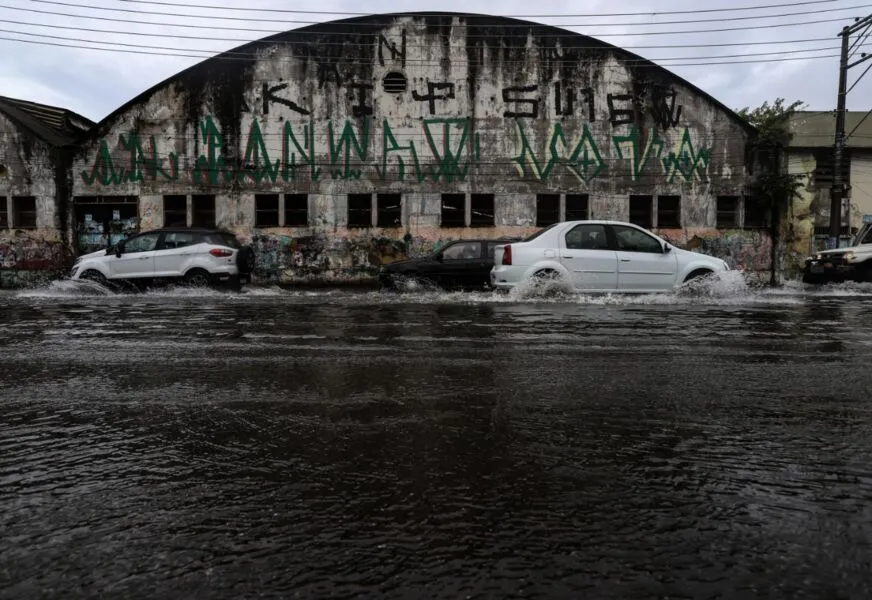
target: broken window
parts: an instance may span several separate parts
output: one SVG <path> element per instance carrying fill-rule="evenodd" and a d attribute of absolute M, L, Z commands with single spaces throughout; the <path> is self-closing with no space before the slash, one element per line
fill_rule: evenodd
<path fill-rule="evenodd" d="M 377 194 L 377 226 L 389 228 L 394 227 L 400 227 L 402 223 L 402 194 Z"/>
<path fill-rule="evenodd" d="M 192 209 L 193 214 L 192 227 L 213 228 L 216 226 L 215 200 L 215 195 L 192 195 Z"/>
<path fill-rule="evenodd" d="M 658 228 L 681 228 L 680 196 L 674 195 L 664 195 L 658 197 L 657 218 Z"/>
<path fill-rule="evenodd" d="M 559 194 L 538 194 L 536 197 L 536 225 L 540 227 L 551 225 L 559 221 L 559 202 L 560 198 Z"/>
<path fill-rule="evenodd" d="M 348 227 L 352 227 L 367 228 L 372 227 L 372 194 L 348 194 Z"/>
<path fill-rule="evenodd" d="M 589 212 L 589 196 L 586 194 L 567 194 L 565 201 L 565 221 L 587 220 Z"/>
<path fill-rule="evenodd" d="M 259 228 L 274 227 L 279 227 L 279 194 L 255 194 L 255 227 Z"/>
<path fill-rule="evenodd" d="M 441 194 L 441 227 L 464 227 L 466 224 L 466 196 L 463 194 Z"/>
<path fill-rule="evenodd" d="M 29 196 L 22 196 L 20 197 L 13 197 L 13 227 L 21 229 L 34 229 L 37 225 L 36 202 L 35 197 Z"/>
<path fill-rule="evenodd" d="M 651 195 L 629 195 L 629 221 L 634 224 L 644 228 L 652 228 L 652 209 L 653 199 Z"/>
<path fill-rule="evenodd" d="M 716 228 L 733 228 L 737 226 L 738 220 L 738 214 L 739 196 L 718 196 L 716 200 Z"/>
<path fill-rule="evenodd" d="M 495 225 L 494 212 L 494 194 L 471 194 L 471 210 L 470 227 L 491 227 Z"/>
<path fill-rule="evenodd" d="M 7 200 L 5 196 L 0 196 L 0 228 L 8 228 L 9 226 L 8 211 Z"/>
<path fill-rule="evenodd" d="M 768 208 L 762 203 L 751 197 L 745 197 L 745 213 L 744 224 L 745 228 L 766 228 L 768 219 Z"/>
<path fill-rule="evenodd" d="M 308 194 L 285 194 L 285 227 L 304 227 L 308 226 Z"/>
<path fill-rule="evenodd" d="M 164 226 L 169 227 L 187 227 L 187 197 L 184 195 L 167 195 L 163 197 L 164 213 Z"/>

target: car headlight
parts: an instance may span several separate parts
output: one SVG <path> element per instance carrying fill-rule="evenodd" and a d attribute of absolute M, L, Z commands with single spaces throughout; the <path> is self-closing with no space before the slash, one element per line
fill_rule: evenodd
<path fill-rule="evenodd" d="M 855 252 L 851 251 L 845 253 L 843 257 L 845 261 L 845 262 L 849 262 L 854 259 L 856 258 L 856 256 Z"/>
<path fill-rule="evenodd" d="M 731 270 L 729 264 L 725 261 L 722 260 L 724 267 L 725 270 L 727 271 Z"/>

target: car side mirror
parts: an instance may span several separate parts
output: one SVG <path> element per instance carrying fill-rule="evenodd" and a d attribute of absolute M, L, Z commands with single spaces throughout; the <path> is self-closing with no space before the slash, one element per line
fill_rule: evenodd
<path fill-rule="evenodd" d="M 120 258 L 122 256 L 123 250 L 123 245 L 124 244 L 120 243 L 115 246 L 115 251 L 116 257 Z"/>
<path fill-rule="evenodd" d="M 442 253 L 439 253 L 435 255 L 435 260 L 438 262 L 442 263 L 444 259 Z"/>
<path fill-rule="evenodd" d="M 664 243 L 663 246 L 663 254 L 668 253 L 671 251 L 671 247 L 668 243 Z"/>

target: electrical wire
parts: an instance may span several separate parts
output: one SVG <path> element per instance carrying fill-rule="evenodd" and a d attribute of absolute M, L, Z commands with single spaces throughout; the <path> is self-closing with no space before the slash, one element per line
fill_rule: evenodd
<path fill-rule="evenodd" d="M 140 25 L 158 25 L 166 27 L 230 31 L 241 31 L 271 34 L 291 33 L 296 36 L 303 35 L 321 36 L 328 35 L 341 35 L 328 29 L 335 23 L 327 22 L 318 24 L 324 26 L 321 30 L 316 26 L 283 31 L 212 25 L 204 25 L 184 23 L 161 23 L 137 21 L 138 20 L 75 14 L 1 5 L 0 8 L 49 15 L 55 17 L 75 18 Z M 793 27 L 835 22 L 844 22 L 845 18 L 834 18 L 799 22 L 699 30 L 638 32 L 605 33 L 597 34 L 597 38 L 660 35 L 699 35 L 735 31 L 745 31 L 789 27 Z M 579 32 L 562 31 L 557 26 L 553 25 L 527 23 L 516 27 L 547 29 L 554 29 L 560 33 L 548 34 L 537 34 L 536 38 L 545 39 L 577 38 Z M 483 33 L 476 33 L 475 37 L 481 39 L 489 38 L 502 39 L 506 35 Z M 508 29 L 506 23 L 494 23 L 491 28 Z M 478 27 L 487 28 L 482 26 L 457 25 L 453 27 Z M 343 35 L 365 35 L 364 33 L 354 32 Z M 266 21 L 275 23 L 276 19 L 270 19 Z M 589 23 L 578 27 L 589 27 Z M 250 21 L 242 18 L 238 20 Z M 621 24 L 622 28 L 627 24 Z"/>
<path fill-rule="evenodd" d="M 503 16 L 510 18 L 548 18 L 603 17 L 655 16 L 660 15 L 714 13 L 719 12 L 734 12 L 748 10 L 757 10 L 808 5 L 834 3 L 842 0 L 806 0 L 808 1 L 753 6 L 687 10 L 669 11 L 650 11 L 631 13 L 568 14 L 508 14 Z M 371 13 L 362 13 L 337 11 L 294 10 L 284 9 L 237 7 L 222 7 L 211 5 L 177 3 L 152 0 L 119 0 L 122 2 L 165 6 L 183 8 L 202 8 L 214 10 L 303 14 L 342 15 L 351 17 L 358 16 L 364 16 Z M 422 12 L 416 14 L 423 16 L 444 16 L 445 13 L 434 13 Z"/>
<path fill-rule="evenodd" d="M 872 4 L 863 4 L 846 7 L 784 13 L 769 15 L 749 15 L 733 17 L 723 17 L 712 19 L 700 19 L 669 21 L 662 21 L 658 23 L 615 23 L 554 24 L 550 26 L 571 27 L 615 27 L 638 26 L 655 26 L 685 24 L 715 23 L 788 17 L 863 9 L 869 8 Z M 30 0 L 35 3 L 118 13 L 147 15 L 163 17 L 175 17 L 229 21 L 262 22 L 274 23 L 276 18 L 236 17 L 208 14 L 191 15 L 193 14 L 152 11 L 134 9 L 97 6 L 57 0 Z M 494 25 L 503 28 L 528 28 L 530 23 L 504 23 L 505 19 L 497 18 Z M 283 19 L 282 22 L 298 24 L 323 24 L 323 21 L 300 20 L 294 19 Z M 383 23 L 368 23 L 364 22 L 353 23 L 357 27 L 364 26 L 383 27 Z M 475 22 L 471 27 L 487 27 L 486 23 Z M 475 16 L 476 21 L 482 18 L 494 18 Z"/>
<path fill-rule="evenodd" d="M 216 42 L 233 42 L 241 45 L 252 44 L 289 44 L 293 42 L 285 42 L 261 39 L 255 40 L 235 38 L 217 38 L 213 36 L 196 36 L 162 33 L 112 30 L 22 21 L 4 19 L 0 19 L 0 23 L 56 29 L 125 36 L 135 36 L 177 39 L 206 40 Z M 810 38 L 799 40 L 794 39 L 788 40 L 753 41 L 699 44 L 662 44 L 643 46 L 621 46 L 624 50 L 659 49 L 702 48 L 794 44 L 828 41 L 833 41 L 831 37 L 824 38 Z M 600 50 L 603 46 L 572 46 L 576 50 Z M 359 44 L 348 42 L 343 43 L 343 47 L 371 47 L 373 44 Z M 430 48 L 426 45 L 416 44 L 407 44 L 406 49 L 417 49 Z"/>
<path fill-rule="evenodd" d="M 205 59 L 219 51 L 207 49 L 184 48 L 95 40 L 11 30 L 6 30 L 6 34 L 22 35 L 82 43 L 156 50 L 163 50 L 175 52 L 196 52 L 206 54 Z M 771 52 L 717 55 L 713 56 L 693 56 L 694 60 L 706 61 L 717 59 L 769 56 L 777 55 L 838 50 L 838 46 L 793 50 L 786 50 Z M 258 56 L 256 51 L 252 52 L 240 52 L 231 50 L 220 53 L 222 58 L 227 57 L 241 57 L 254 58 Z M 439 66 L 439 61 L 416 60 L 407 58 L 405 61 L 406 65 L 421 66 Z M 686 56 L 644 59 L 644 62 L 666 63 L 677 60 L 687 60 Z M 643 59 L 625 59 L 621 61 L 631 63 L 643 60 Z M 461 65 L 470 62 L 454 60 L 451 63 Z M 290 58 L 277 58 L 281 60 L 294 60 Z M 526 61 L 510 61 L 523 64 Z M 505 64 L 509 61 L 501 61 Z M 274 62 L 277 57 L 273 57 Z"/>

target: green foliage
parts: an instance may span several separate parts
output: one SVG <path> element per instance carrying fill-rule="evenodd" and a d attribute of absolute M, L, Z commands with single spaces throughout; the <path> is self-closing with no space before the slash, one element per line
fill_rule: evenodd
<path fill-rule="evenodd" d="M 791 116 L 806 105 L 798 100 L 786 106 L 784 98 L 777 98 L 771 106 L 767 101 L 755 109 L 745 108 L 737 111 L 738 115 L 757 130 L 748 142 L 748 150 L 754 165 L 755 175 L 751 186 L 752 196 L 773 211 L 773 222 L 777 219 L 778 215 L 797 194 L 802 185 L 801 175 L 790 175 L 782 165 L 785 153 L 793 136 L 789 126 Z"/>

